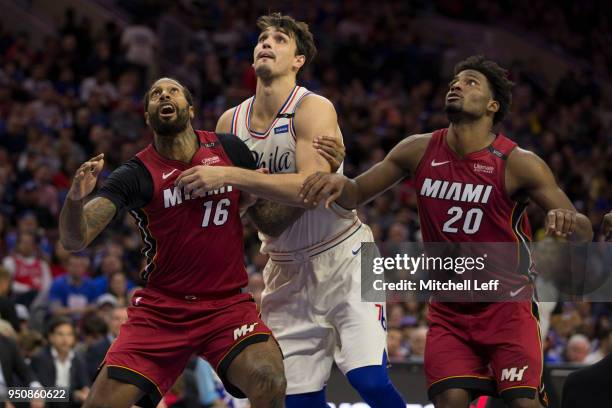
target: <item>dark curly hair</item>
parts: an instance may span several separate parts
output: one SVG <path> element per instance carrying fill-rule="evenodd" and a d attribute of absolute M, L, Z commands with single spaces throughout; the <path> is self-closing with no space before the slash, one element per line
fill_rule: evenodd
<path fill-rule="evenodd" d="M 456 64 L 454 68 L 454 76 L 462 71 L 467 70 L 474 70 L 479 72 L 486 77 L 492 92 L 494 100 L 498 102 L 500 106 L 499 110 L 495 114 L 493 120 L 494 125 L 503 120 L 509 111 L 512 101 L 512 95 L 511 90 L 514 83 L 508 79 L 508 71 L 500 66 L 496 62 L 487 59 L 482 55 L 474 55 Z"/>

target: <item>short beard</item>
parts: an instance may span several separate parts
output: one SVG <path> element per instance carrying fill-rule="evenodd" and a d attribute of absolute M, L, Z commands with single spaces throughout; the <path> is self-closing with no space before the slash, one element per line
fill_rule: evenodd
<path fill-rule="evenodd" d="M 266 81 L 266 80 L 270 80 L 272 77 L 272 71 L 270 67 L 265 65 L 259 65 L 255 70 L 256 76 L 260 79 Z"/>
<path fill-rule="evenodd" d="M 164 121 L 159 117 L 159 113 L 155 113 L 150 115 L 150 125 L 153 130 L 157 134 L 161 136 L 172 136 L 177 134 L 185 130 L 189 122 L 189 115 L 187 109 L 179 110 L 178 111 L 176 119 L 171 121 Z"/>
<path fill-rule="evenodd" d="M 478 118 L 474 115 L 467 112 L 463 111 L 462 107 L 458 107 L 453 105 L 445 105 L 444 109 L 448 119 L 451 123 L 456 124 L 470 122 Z"/>

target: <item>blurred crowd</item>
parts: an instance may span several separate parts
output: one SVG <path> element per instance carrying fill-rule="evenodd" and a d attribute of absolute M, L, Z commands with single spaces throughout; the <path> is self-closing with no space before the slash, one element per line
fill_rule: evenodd
<path fill-rule="evenodd" d="M 85 374 L 73 382 L 76 402 L 84 397 L 97 367 L 88 362 L 100 361 L 125 318 L 131 292 L 140 285 L 139 272 L 142 265 L 141 240 L 137 225 L 129 215 L 119 214 L 113 223 L 85 252 L 69 253 L 58 243 L 57 218 L 75 169 L 90 156 L 105 152 L 107 162 L 101 179 L 151 141 L 151 133 L 143 122 L 142 96 L 153 78 L 163 75 L 174 76 L 193 91 L 196 107 L 195 128 L 214 129 L 219 114 L 254 93 L 256 80 L 251 66 L 252 50 L 257 38 L 256 17 L 268 11 L 246 3 L 170 2 L 143 0 L 126 3 L 133 23 L 122 29 L 111 21 L 94 30 L 91 21 L 68 9 L 56 35 L 47 37 L 42 47 L 35 47 L 27 33 L 10 32 L 0 27 L 0 304 L 0 334 L 15 339 L 40 382 L 51 380 L 44 371 L 54 359 L 72 358 Z M 355 176 L 382 159 L 388 150 L 406 136 L 448 126 L 442 107 L 448 79 L 443 76 L 444 46 L 424 43 L 409 23 L 420 12 L 439 12 L 452 16 L 466 15 L 466 2 L 440 1 L 432 7 L 422 2 L 314 2 L 292 9 L 292 14 L 309 22 L 320 52 L 311 66 L 299 76 L 302 85 L 331 99 L 337 110 L 347 149 L 345 173 Z M 607 105 L 590 70 L 569 71 L 558 83 L 550 83 L 541 69 L 519 57 L 503 62 L 515 83 L 511 115 L 498 128 L 527 149 L 537 152 L 547 163 L 578 210 L 588 215 L 597 229 L 603 214 L 612 208 L 612 107 Z M 550 316 L 545 333 L 547 362 L 593 363 L 612 351 L 609 304 L 601 303 L 552 302 L 547 306 Z M 611 31 L 606 20 L 598 17 L 588 31 L 568 18 L 576 10 L 560 2 L 545 25 L 535 24 L 533 15 L 515 10 L 508 21 L 542 41 L 552 41 L 576 58 L 589 59 L 596 71 L 610 79 L 611 48 L 597 45 L 609 40 Z M 415 191 L 410 180 L 406 180 L 359 211 L 361 219 L 370 225 L 383 252 L 391 253 L 402 242 L 420 240 Z M 414 302 L 388 303 L 389 354 L 392 361 L 422 361 L 427 328 L 425 304 Z M 245 245 L 251 292 L 259 299 L 263 285 L 261 272 L 268 258 L 260 253 L 255 228 L 245 221 Z M 480 6 L 467 17 L 494 21 L 508 16 L 504 3 L 477 2 Z M 196 360 L 192 365 L 194 384 L 211 384 L 208 371 Z M 530 215 L 536 240 L 543 239 L 543 212 L 532 209 Z M 579 16 L 599 10 L 581 8 Z M 531 11 L 532 0 L 523 7 Z"/>

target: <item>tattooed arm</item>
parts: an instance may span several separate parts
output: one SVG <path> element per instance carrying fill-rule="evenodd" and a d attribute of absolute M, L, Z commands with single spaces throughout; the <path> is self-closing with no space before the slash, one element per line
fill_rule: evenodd
<path fill-rule="evenodd" d="M 74 200 L 69 197 L 67 197 L 61 212 L 59 226 L 62 245 L 69 251 L 78 251 L 88 246 L 107 225 L 112 219 L 116 212 L 116 207 L 111 201 L 104 197 L 96 197 L 83 206 L 83 200 Z"/>
<path fill-rule="evenodd" d="M 250 207 L 247 213 L 254 224 L 259 231 L 269 236 L 278 237 L 304 213 L 305 209 L 298 207 L 293 207 L 262 199 L 258 199 L 256 203 Z"/>
<path fill-rule="evenodd" d="M 61 243 L 68 251 L 78 251 L 85 247 L 100 233 L 113 217 L 116 211 L 115 205 L 109 200 L 99 196 L 83 206 L 83 202 L 95 187 L 98 175 L 104 166 L 104 155 L 100 154 L 81 165 L 77 170 L 60 214 L 59 226 Z"/>
<path fill-rule="evenodd" d="M 77 171 L 60 215 L 60 240 L 66 249 L 72 251 L 78 251 L 89 245 L 111 221 L 116 214 L 126 210 L 143 207 L 150 201 L 153 194 L 153 183 L 150 175 L 142 163 L 136 158 L 130 159 L 112 172 L 94 198 L 90 200 L 85 204 L 86 198 L 93 190 L 97 181 L 97 177 L 103 166 L 103 154 L 81 165 Z"/>

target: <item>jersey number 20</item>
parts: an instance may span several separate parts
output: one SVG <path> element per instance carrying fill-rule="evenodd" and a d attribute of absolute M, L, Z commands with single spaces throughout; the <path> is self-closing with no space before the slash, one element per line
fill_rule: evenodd
<path fill-rule="evenodd" d="M 218 201 L 214 207 L 214 201 L 207 201 L 203 204 L 204 206 L 204 215 L 202 223 L 202 227 L 209 227 L 212 217 L 212 223 L 217 226 L 220 226 L 226 223 L 229 214 L 227 209 L 230 205 L 230 201 L 227 197 Z M 215 213 L 211 218 L 211 213 Z"/>
<path fill-rule="evenodd" d="M 478 231 L 482 221 L 483 213 L 482 209 L 478 208 L 472 208 L 466 212 L 463 221 L 462 229 L 465 234 L 473 234 Z M 449 208 L 447 214 L 452 216 L 449 220 L 444 223 L 443 231 L 449 233 L 458 233 L 458 226 L 453 226 L 458 220 L 460 224 L 464 212 L 462 208 L 457 206 Z"/>

